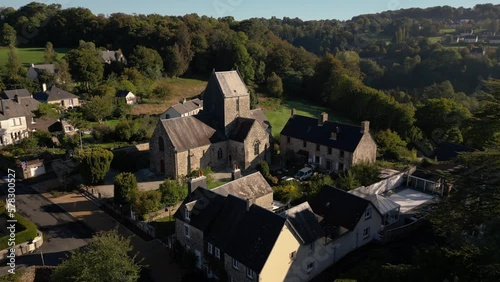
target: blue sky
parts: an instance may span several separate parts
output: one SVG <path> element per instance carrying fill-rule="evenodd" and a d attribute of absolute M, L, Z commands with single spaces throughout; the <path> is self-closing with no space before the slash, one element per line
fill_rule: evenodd
<path fill-rule="evenodd" d="M 254 17 L 262 17 L 269 18 L 273 16 L 280 18 L 285 17 L 298 17 L 305 20 L 316 19 L 336 19 L 345 20 L 360 14 L 373 13 L 389 10 L 414 7 L 427 7 L 443 5 L 470 7 L 480 3 L 489 3 L 500 4 L 500 1 L 479 2 L 468 0 L 346 0 L 342 1 L 338 0 L 118 0 L 37 0 L 44 4 L 56 3 L 62 4 L 64 8 L 69 7 L 85 7 L 91 9 L 94 14 L 102 13 L 107 14 L 117 12 L 146 14 L 155 13 L 165 15 L 182 15 L 190 13 L 194 13 L 216 17 L 232 16 L 239 20 Z M 0 0 L 0 6 L 11 6 L 17 8 L 33 1 L 34 0 Z"/>

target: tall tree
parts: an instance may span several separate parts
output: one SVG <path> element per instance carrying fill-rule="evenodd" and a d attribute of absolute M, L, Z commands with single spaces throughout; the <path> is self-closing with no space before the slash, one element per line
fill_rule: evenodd
<path fill-rule="evenodd" d="M 44 53 L 44 63 L 51 64 L 57 61 L 57 54 L 55 51 L 51 42 L 47 42 Z"/>
<path fill-rule="evenodd" d="M 69 68 L 69 65 L 65 59 L 61 59 L 58 63 L 56 63 L 57 66 L 56 71 L 54 77 L 54 81 L 57 86 L 62 88 L 67 91 L 71 90 L 72 86 L 72 79 Z"/>
<path fill-rule="evenodd" d="M 94 149 L 77 150 L 74 155 L 75 160 L 80 163 L 80 171 L 86 183 L 91 185 L 101 183 L 106 175 L 110 168 L 111 162 L 113 158 L 113 153 L 107 150 L 100 148 L 92 148 Z"/>
<path fill-rule="evenodd" d="M 175 205 L 186 198 L 188 191 L 187 186 L 181 184 L 176 180 L 167 179 L 165 182 L 160 185 L 159 190 L 162 195 L 162 202 L 168 207 L 176 206 Z"/>
<path fill-rule="evenodd" d="M 143 46 L 138 46 L 132 53 L 129 58 L 130 65 L 136 68 L 140 71 L 144 73 L 148 78 L 155 79 L 162 77 L 163 65 L 163 61 L 161 57 L 157 51 L 153 49 L 147 48 Z"/>
<path fill-rule="evenodd" d="M 65 59 L 68 62 L 71 75 L 76 81 L 83 82 L 87 90 L 88 90 L 95 86 L 103 79 L 104 69 L 101 57 L 101 51 L 96 48 L 94 43 L 90 42 L 80 41 L 79 47 L 68 52 Z"/>
<path fill-rule="evenodd" d="M 83 106 L 83 110 L 84 114 L 88 119 L 96 121 L 100 123 L 106 118 L 111 116 L 113 114 L 114 108 L 112 97 L 104 96 L 106 97 L 93 96 L 90 101 Z"/>
<path fill-rule="evenodd" d="M 17 36 L 16 30 L 11 26 L 7 23 L 4 23 L 1 29 L 0 30 L 0 45 L 3 46 L 16 46 Z"/>
<path fill-rule="evenodd" d="M 283 94 L 283 84 L 281 78 L 273 72 L 269 78 L 268 76 L 266 83 L 267 89 L 269 92 L 273 97 L 282 98 Z"/>
<path fill-rule="evenodd" d="M 7 61 L 6 66 L 8 74 L 8 75 L 11 79 L 16 77 L 20 75 L 21 67 L 21 66 L 17 52 L 17 50 L 14 46 L 10 46 L 9 49 Z"/>
<path fill-rule="evenodd" d="M 115 204 L 131 204 L 133 200 L 133 196 L 139 192 L 135 175 L 132 173 L 121 173 L 115 176 L 114 185 L 114 200 L 113 198 Z"/>
<path fill-rule="evenodd" d="M 135 260 L 135 256 L 130 258 L 129 254 L 133 249 L 130 243 L 130 239 L 122 237 L 115 229 L 114 231 L 102 232 L 94 236 L 92 240 L 86 248 L 73 251 L 68 259 L 62 262 L 62 264 L 55 269 L 51 277 L 51 281 L 62 282 L 84 281 L 89 282 L 113 281 L 132 282 L 139 281 L 141 267 Z"/>

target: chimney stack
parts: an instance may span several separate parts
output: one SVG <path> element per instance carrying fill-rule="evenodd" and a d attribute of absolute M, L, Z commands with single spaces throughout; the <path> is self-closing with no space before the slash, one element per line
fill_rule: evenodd
<path fill-rule="evenodd" d="M 189 178 L 187 182 L 188 186 L 188 193 L 191 193 L 198 188 L 203 188 L 207 189 L 207 179 L 205 176 L 201 175 L 202 176 Z"/>
<path fill-rule="evenodd" d="M 45 93 L 47 91 L 47 87 L 46 83 L 43 83 L 42 86 L 42 91 Z"/>
<path fill-rule="evenodd" d="M 362 121 L 361 124 L 361 133 L 368 133 L 370 128 L 369 129 L 370 122 L 368 121 Z"/>
<path fill-rule="evenodd" d="M 236 165 L 235 168 L 232 170 L 231 175 L 233 181 L 238 179 L 242 177 L 241 171 Z"/>
<path fill-rule="evenodd" d="M 291 117 L 293 118 L 296 114 L 296 110 L 297 109 L 293 108 L 291 110 Z"/>
<path fill-rule="evenodd" d="M 324 112 L 323 113 L 322 112 L 318 121 L 318 125 L 320 126 L 324 126 L 323 125 L 327 120 L 328 122 L 328 114 Z"/>

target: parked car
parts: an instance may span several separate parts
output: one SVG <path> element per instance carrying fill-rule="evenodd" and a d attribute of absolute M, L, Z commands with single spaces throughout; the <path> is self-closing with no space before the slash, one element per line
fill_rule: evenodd
<path fill-rule="evenodd" d="M 284 176 L 279 180 L 283 183 L 289 181 L 296 181 L 298 180 L 292 177 L 286 176 Z"/>
<path fill-rule="evenodd" d="M 303 168 L 296 173 L 294 177 L 298 180 L 301 181 L 309 179 L 312 175 L 313 173 L 313 169 L 309 167 L 304 167 L 306 168 Z"/>

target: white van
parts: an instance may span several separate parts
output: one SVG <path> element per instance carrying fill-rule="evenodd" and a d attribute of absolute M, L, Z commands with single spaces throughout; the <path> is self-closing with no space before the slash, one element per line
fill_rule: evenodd
<path fill-rule="evenodd" d="M 294 177 L 296 179 L 301 181 L 309 179 L 312 176 L 313 172 L 312 168 L 308 167 L 304 167 L 306 168 L 303 168 L 296 173 Z"/>

